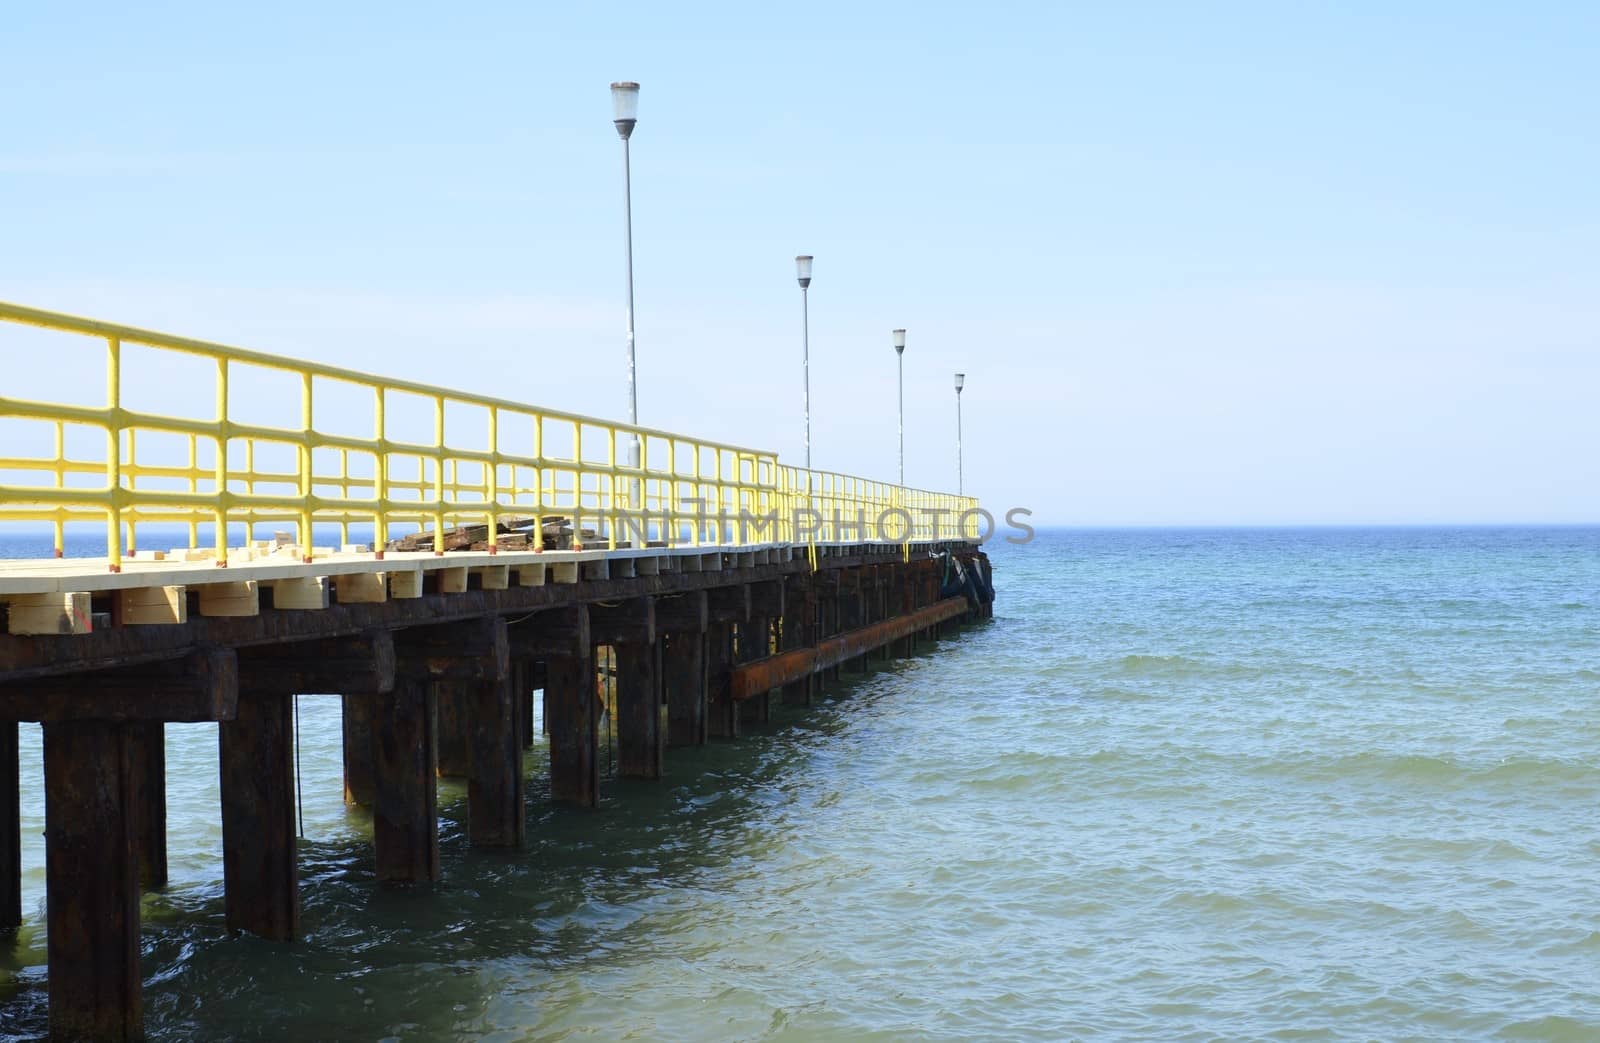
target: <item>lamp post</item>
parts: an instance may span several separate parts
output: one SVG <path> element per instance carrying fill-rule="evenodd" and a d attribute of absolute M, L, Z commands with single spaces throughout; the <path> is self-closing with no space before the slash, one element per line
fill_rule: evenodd
<path fill-rule="evenodd" d="M 954 385 L 957 402 L 957 435 L 956 448 L 958 479 L 958 496 L 963 496 L 962 447 L 961 395 L 964 385 L 964 373 L 954 373 Z"/>
<path fill-rule="evenodd" d="M 631 169 L 629 141 L 637 121 L 639 84 L 634 81 L 613 82 L 610 87 L 614 110 L 614 124 L 622 142 L 624 165 L 626 275 L 627 304 L 626 308 L 627 344 L 628 420 L 630 425 L 637 425 L 634 304 L 631 214 Z M 639 461 L 639 438 L 634 432 L 628 440 L 628 465 L 637 467 Z"/>
<path fill-rule="evenodd" d="M 796 260 L 797 279 L 802 292 L 803 342 L 803 399 L 805 434 L 805 465 L 808 473 L 812 467 L 809 389 L 809 333 L 808 310 L 808 288 L 812 277 L 813 255 L 797 255 Z"/>
<path fill-rule="evenodd" d="M 904 431 L 903 416 L 904 412 L 903 393 L 903 354 L 905 349 L 906 329 L 900 328 L 892 331 L 893 343 L 897 355 L 898 377 L 898 433 L 899 455 L 899 485 L 903 488 L 905 483 L 904 474 Z"/>

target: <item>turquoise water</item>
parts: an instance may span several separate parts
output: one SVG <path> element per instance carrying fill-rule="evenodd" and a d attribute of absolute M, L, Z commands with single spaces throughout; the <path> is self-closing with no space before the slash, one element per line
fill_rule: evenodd
<path fill-rule="evenodd" d="M 153 1038 L 504 1040 L 1600 1039 L 1600 529 L 1053 532 L 1024 547 L 994 546 L 998 618 L 915 658 L 845 682 L 818 708 L 785 713 L 763 734 L 671 755 L 664 785 L 610 783 L 598 813 L 553 809 L 543 804 L 541 750 L 530 755 L 530 845 L 513 856 L 467 850 L 462 788 L 443 782 L 444 883 L 389 891 L 373 885 L 368 817 L 341 804 L 337 701 L 307 696 L 303 702 L 305 942 L 288 947 L 224 935 L 214 726 L 169 727 L 172 887 L 145 900 L 146 1016 Z M 37 728 L 23 726 L 28 923 L 0 980 L 0 1032 L 36 1037 L 43 1029 L 43 866 Z"/>

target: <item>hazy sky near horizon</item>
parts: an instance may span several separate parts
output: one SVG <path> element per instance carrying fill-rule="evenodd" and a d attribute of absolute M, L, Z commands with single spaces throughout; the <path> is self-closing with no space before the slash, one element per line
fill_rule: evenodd
<path fill-rule="evenodd" d="M 482 4 L 459 10 L 396 5 L 31 5 L 8 11 L 0 42 L 0 298 L 609 417 L 625 413 L 620 145 L 610 123 L 609 81 L 643 83 L 633 159 L 641 422 L 801 456 L 800 307 L 792 256 L 817 255 L 811 307 L 814 456 L 819 467 L 892 478 L 896 467 L 892 327 L 906 326 L 907 483 L 954 487 L 954 370 L 964 370 L 966 485 L 993 506 L 1028 505 L 1042 525 L 1600 521 L 1600 6 L 1588 4 Z"/>

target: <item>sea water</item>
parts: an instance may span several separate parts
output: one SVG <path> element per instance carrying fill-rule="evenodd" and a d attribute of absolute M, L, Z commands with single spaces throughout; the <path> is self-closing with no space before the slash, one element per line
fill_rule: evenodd
<path fill-rule="evenodd" d="M 670 756 L 664 783 L 608 781 L 596 812 L 549 806 L 542 743 L 528 755 L 530 840 L 515 854 L 468 849 L 462 784 L 440 781 L 443 881 L 436 886 L 382 887 L 374 883 L 369 814 L 342 804 L 338 700 L 309 694 L 300 700 L 304 940 L 290 946 L 227 936 L 223 923 L 215 725 L 167 727 L 171 887 L 143 900 L 146 1022 L 153 1039 L 547 1040 L 1600 1039 L 1600 528 L 1045 531 L 1025 547 L 995 542 L 996 617 L 913 657 L 846 678 L 813 709 L 781 711 L 770 728 Z M 45 1033 L 43 810 L 38 727 L 22 726 L 26 927 L 0 955 L 0 1034 L 32 1039 Z"/>

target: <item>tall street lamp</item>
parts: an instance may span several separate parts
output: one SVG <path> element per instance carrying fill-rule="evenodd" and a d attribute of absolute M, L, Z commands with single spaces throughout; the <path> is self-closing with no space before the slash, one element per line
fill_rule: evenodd
<path fill-rule="evenodd" d="M 805 440 L 805 465 L 808 473 L 812 467 L 809 388 L 809 334 L 808 311 L 808 288 L 812 278 L 813 255 L 797 255 L 796 260 L 797 279 L 802 292 L 803 338 L 803 376 Z"/>
<path fill-rule="evenodd" d="M 627 305 L 626 313 L 627 343 L 628 420 L 631 425 L 637 425 L 634 305 L 631 214 L 631 169 L 629 141 L 637 121 L 639 83 L 625 81 L 612 83 L 610 87 L 614 110 L 614 123 L 622 142 L 624 163 L 626 269 Z M 637 434 L 631 434 L 628 444 L 628 464 L 636 467 L 639 462 L 639 444 Z"/>
<path fill-rule="evenodd" d="M 899 484 L 903 488 L 905 483 L 904 474 L 904 431 L 903 416 L 904 412 L 903 391 L 903 357 L 906 339 L 906 329 L 900 328 L 892 331 L 893 343 L 897 355 L 898 377 L 898 428 L 899 450 Z"/>
<path fill-rule="evenodd" d="M 958 496 L 963 495 L 962 449 L 961 395 L 964 385 L 964 373 L 954 373 L 954 385 L 957 402 L 957 435 L 956 448 L 958 479 Z"/>

